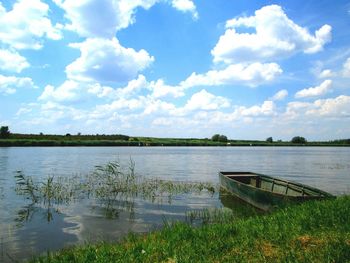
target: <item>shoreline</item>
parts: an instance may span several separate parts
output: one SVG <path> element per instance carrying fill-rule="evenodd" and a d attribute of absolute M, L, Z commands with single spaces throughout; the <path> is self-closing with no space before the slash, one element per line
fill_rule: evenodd
<path fill-rule="evenodd" d="M 101 242 L 67 247 L 55 252 L 48 252 L 44 255 L 32 258 L 29 262 L 160 262 L 331 262 L 344 262 L 350 258 L 350 212 L 349 208 L 350 202 L 350 196 L 346 195 L 332 200 L 312 201 L 278 210 L 270 214 L 254 216 L 250 218 L 221 223 L 208 224 L 196 227 L 183 223 L 166 223 L 163 229 L 142 235 L 131 234 L 122 241 L 115 243 Z"/>
<path fill-rule="evenodd" d="M 230 142 L 226 143 L 207 141 L 188 141 L 184 140 L 176 142 L 174 141 L 167 142 L 162 140 L 156 141 L 132 141 L 110 140 L 49 140 L 27 139 L 0 139 L 0 147 L 40 147 L 44 146 L 47 147 L 70 147 L 74 146 L 76 147 L 80 146 L 85 147 L 104 147 L 108 146 L 113 147 L 350 147 L 350 144 L 344 144 L 321 142 L 309 142 L 305 144 L 297 144 L 289 142 L 276 142 L 270 143 L 262 141 Z"/>

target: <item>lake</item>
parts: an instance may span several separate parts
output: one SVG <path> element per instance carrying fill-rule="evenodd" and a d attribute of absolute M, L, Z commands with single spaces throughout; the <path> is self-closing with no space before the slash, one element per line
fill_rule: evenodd
<path fill-rule="evenodd" d="M 26 176 L 30 176 L 37 181 L 45 180 L 48 176 L 61 177 L 71 177 L 91 173 L 96 165 L 103 165 L 111 161 L 118 161 L 122 164 L 128 165 L 130 158 L 134 161 L 136 174 L 149 178 L 158 178 L 179 181 L 198 181 L 218 183 L 218 171 L 249 171 L 262 173 L 310 185 L 337 195 L 350 193 L 350 148 L 346 147 L 7 147 L 0 147 L 0 262 L 8 262 L 25 259 L 48 250 L 56 250 L 68 245 L 103 240 L 111 241 L 119 240 L 130 232 L 141 233 L 160 228 L 165 220 L 186 220 L 185 212 L 199 209 L 229 206 L 234 209 L 240 210 L 244 204 L 217 193 L 212 196 L 206 193 L 187 194 L 174 196 L 170 202 L 152 202 L 135 198 L 131 209 L 116 209 L 111 212 L 106 205 L 93 199 L 86 199 L 52 208 L 41 205 L 31 205 L 30 201 L 17 194 L 15 190 L 16 182 L 14 177 L 17 171 L 22 171 Z"/>

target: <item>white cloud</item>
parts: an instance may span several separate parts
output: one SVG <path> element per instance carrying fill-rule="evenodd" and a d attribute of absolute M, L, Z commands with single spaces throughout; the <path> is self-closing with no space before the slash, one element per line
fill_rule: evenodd
<path fill-rule="evenodd" d="M 324 99 L 320 100 L 316 100 L 313 104 L 314 108 L 307 111 L 306 114 L 311 115 L 323 116 L 336 117 L 350 117 L 350 96 L 349 96 L 342 95 L 335 98 Z"/>
<path fill-rule="evenodd" d="M 16 112 L 16 116 L 18 116 L 30 113 L 31 111 L 32 113 L 32 108 L 26 107 L 22 107 Z"/>
<path fill-rule="evenodd" d="M 203 89 L 200 92 L 193 94 L 191 98 L 190 98 L 183 109 L 191 111 L 196 110 L 218 110 L 218 109 L 230 107 L 230 103 L 229 99 L 220 96 L 216 96 L 210 93 Z"/>
<path fill-rule="evenodd" d="M 185 95 L 185 94 L 182 87 L 176 86 L 166 85 L 162 79 L 158 79 L 160 80 L 150 82 L 148 87 L 152 92 L 152 97 L 157 98 L 159 98 L 169 96 L 176 97 L 174 98 L 180 97 Z"/>
<path fill-rule="evenodd" d="M 45 87 L 43 93 L 39 96 L 38 100 L 44 100 L 48 101 L 52 100 L 57 101 L 70 101 L 78 99 L 81 95 L 80 90 L 81 92 L 81 85 L 77 82 L 69 80 L 67 80 L 60 86 L 56 88 L 54 86 L 48 85 Z"/>
<path fill-rule="evenodd" d="M 172 6 L 176 9 L 183 12 L 188 12 L 192 13 L 193 19 L 197 20 L 199 16 L 197 11 L 196 8 L 195 4 L 190 0 L 172 0 Z"/>
<path fill-rule="evenodd" d="M 313 87 L 312 87 L 298 91 L 295 95 L 295 99 L 296 98 L 315 97 L 324 95 L 330 91 L 332 84 L 332 80 L 326 79 L 328 80 L 323 81 L 319 86 Z"/>
<path fill-rule="evenodd" d="M 72 23 L 65 25 L 67 29 L 77 32 L 80 36 L 87 37 L 102 37 L 109 38 L 114 37 L 117 30 L 119 30 L 127 27 L 134 22 L 135 18 L 134 17 L 136 7 L 142 7 L 146 9 L 150 8 L 151 6 L 155 4 L 156 0 L 145 0 L 143 1 L 139 0 L 135 1 L 123 0 L 87 0 L 83 1 L 69 0 L 56 0 L 55 2 L 66 11 L 65 17 Z"/>
<path fill-rule="evenodd" d="M 251 117 L 266 116 L 270 116 L 275 114 L 275 105 L 273 101 L 264 101 L 262 105 L 261 106 L 257 105 L 247 108 L 247 107 L 242 106 L 237 109 L 234 114 L 246 117 Z"/>
<path fill-rule="evenodd" d="M 243 84 L 254 87 L 267 82 L 274 80 L 276 76 L 280 75 L 282 72 L 282 70 L 278 64 L 274 63 L 267 63 L 263 64 L 259 63 L 253 63 L 248 65 L 242 64 L 236 64 L 230 65 L 226 68 L 222 70 L 211 70 L 204 74 L 198 74 L 194 73 L 184 81 L 180 83 L 180 87 L 187 88 L 195 86 L 209 86 L 226 85 Z"/>
<path fill-rule="evenodd" d="M 116 90 L 108 86 L 102 86 L 98 83 L 93 84 L 85 85 L 86 87 L 87 85 L 87 91 L 88 93 L 96 95 L 99 98 L 112 98 L 115 96 Z"/>
<path fill-rule="evenodd" d="M 30 65 L 24 57 L 22 56 L 17 52 L 12 50 L 0 49 L 0 69 L 5 71 L 12 72 L 20 73 L 23 69 L 28 68 Z"/>
<path fill-rule="evenodd" d="M 99 98 L 108 98 L 113 99 L 116 95 L 116 90 L 112 88 L 107 86 L 103 86 L 98 83 L 85 83 L 79 82 L 72 80 L 66 80 L 63 84 L 55 88 L 54 86 L 48 85 L 45 87 L 43 93 L 39 96 L 38 100 L 48 101 L 65 102 L 70 102 L 79 100 L 86 97 L 90 95 L 94 95 Z"/>
<path fill-rule="evenodd" d="M 350 56 L 343 65 L 342 75 L 345 77 L 350 77 Z"/>
<path fill-rule="evenodd" d="M 324 117 L 330 117 L 335 118 L 350 117 L 350 96 L 342 95 L 335 98 L 321 99 L 311 102 L 292 102 L 288 103 L 285 114 L 285 116 L 293 119 L 303 117 L 309 118 L 310 117 L 317 117 L 315 118 Z"/>
<path fill-rule="evenodd" d="M 62 39 L 61 30 L 60 32 L 61 26 L 60 24 L 53 26 L 51 22 L 48 18 L 49 6 L 39 0 L 18 0 L 13 6 L 12 10 L 7 12 L 0 1 L 0 41 L 11 46 L 12 47 L 18 49 L 40 49 L 43 45 L 41 39 L 45 37 L 54 40 Z"/>
<path fill-rule="evenodd" d="M 144 76 L 140 74 L 137 78 L 132 80 L 128 82 L 127 86 L 126 86 L 122 88 L 114 89 L 110 87 L 106 86 L 101 86 L 100 84 L 96 84 L 89 88 L 88 92 L 96 95 L 101 98 L 105 97 L 109 99 L 125 98 L 125 99 L 130 97 L 138 93 L 143 89 L 148 89 L 149 84 Z"/>
<path fill-rule="evenodd" d="M 149 55 L 145 50 L 136 51 L 131 48 L 126 48 L 120 45 L 119 41 L 115 38 L 110 40 L 99 38 L 90 38 L 81 43 L 72 44 L 69 46 L 80 49 L 81 53 L 80 57 L 66 67 L 66 72 L 69 79 L 73 79 L 79 81 L 113 82 L 120 83 L 126 82 L 137 76 L 138 72 L 143 70 L 153 62 L 154 58 Z"/>
<path fill-rule="evenodd" d="M 285 89 L 278 91 L 271 99 L 271 100 L 276 101 L 284 100 L 288 95 L 288 91 Z"/>
<path fill-rule="evenodd" d="M 65 11 L 65 16 L 70 22 L 65 28 L 77 32 L 80 36 L 87 37 L 93 37 L 110 38 L 114 37 L 117 31 L 124 29 L 135 22 L 135 14 L 138 8 L 148 9 L 161 0 L 136 0 L 132 1 L 128 0 L 87 0 L 83 1 L 69 0 L 55 0 L 53 1 Z M 193 16 L 197 20 L 198 15 L 196 8 L 193 2 L 189 0 L 172 0 L 171 5 L 176 9 L 183 12 L 191 12 Z"/>
<path fill-rule="evenodd" d="M 226 26 L 226 32 L 220 38 L 217 44 L 212 51 L 214 58 L 214 62 L 237 63 L 251 61 L 264 61 L 272 59 L 277 59 L 283 57 L 287 57 L 297 52 L 314 53 L 321 51 L 326 43 L 331 42 L 331 27 L 328 25 L 324 25 L 316 31 L 314 35 L 310 34 L 307 29 L 296 24 L 288 18 L 281 7 L 277 5 L 270 5 L 262 8 L 256 11 L 254 16 L 237 18 L 227 21 Z M 256 31 L 252 33 L 247 32 L 243 33 L 237 32 L 236 28 L 252 28 Z"/>
<path fill-rule="evenodd" d="M 325 69 L 321 71 L 318 77 L 321 78 L 330 78 L 334 76 L 335 74 L 329 69 Z"/>
<path fill-rule="evenodd" d="M 31 78 L 26 77 L 22 78 L 13 76 L 8 76 L 0 75 L 0 93 L 9 94 L 11 94 L 15 93 L 18 88 L 38 88 L 38 87 L 34 85 L 34 83 Z"/>
<path fill-rule="evenodd" d="M 121 97 L 127 97 L 134 94 L 138 92 L 142 89 L 147 87 L 148 85 L 148 83 L 144 75 L 139 75 L 138 78 L 130 81 L 129 82 L 126 87 L 118 89 L 117 89 L 116 93 Z"/>
<path fill-rule="evenodd" d="M 157 99 L 154 99 L 148 96 L 144 102 L 145 108 L 143 112 L 144 115 L 154 115 L 151 117 L 154 117 L 158 115 L 165 115 L 176 111 L 176 108 L 174 104 Z"/>

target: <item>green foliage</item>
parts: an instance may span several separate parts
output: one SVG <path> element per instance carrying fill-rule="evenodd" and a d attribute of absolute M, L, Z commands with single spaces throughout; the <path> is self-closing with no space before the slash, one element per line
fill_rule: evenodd
<path fill-rule="evenodd" d="M 306 142 L 307 142 L 305 138 L 300 136 L 296 136 L 292 138 L 291 142 L 295 144 L 306 144 Z"/>
<path fill-rule="evenodd" d="M 10 134 L 9 127 L 7 126 L 1 126 L 0 131 L 0 138 L 9 138 Z"/>
<path fill-rule="evenodd" d="M 220 135 L 221 134 L 217 134 L 213 135 L 211 139 L 213 140 L 211 141 L 219 141 Z"/>
<path fill-rule="evenodd" d="M 272 137 L 268 137 L 266 140 L 266 142 L 271 143 L 273 143 L 273 138 Z"/>
<path fill-rule="evenodd" d="M 227 142 L 228 140 L 227 136 L 223 135 L 220 135 L 219 140 L 221 142 Z"/>
<path fill-rule="evenodd" d="M 49 253 L 42 257 L 35 258 L 30 262 L 171 262 L 348 262 L 350 257 L 350 196 L 344 196 L 333 200 L 308 202 L 298 206 L 292 206 L 264 216 L 257 216 L 242 220 L 235 220 L 224 223 L 211 224 L 196 228 L 188 224 L 181 223 L 167 224 L 162 230 L 145 235 L 131 235 L 122 242 L 115 244 L 107 243 L 89 244 L 65 249 L 55 253 Z"/>
<path fill-rule="evenodd" d="M 212 136 L 212 141 L 219 142 L 227 142 L 228 140 L 227 136 L 218 134 L 216 134 Z"/>

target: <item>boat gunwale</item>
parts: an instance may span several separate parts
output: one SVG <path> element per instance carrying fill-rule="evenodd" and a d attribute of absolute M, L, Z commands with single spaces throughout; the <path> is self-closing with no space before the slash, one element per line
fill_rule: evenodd
<path fill-rule="evenodd" d="M 306 199 L 327 198 L 334 198 L 335 196 L 329 193 L 314 187 L 306 185 L 296 182 L 277 178 L 263 174 L 252 172 L 225 172 L 221 171 L 220 170 L 219 175 L 224 177 L 246 187 L 267 193 L 268 193 L 275 196 L 287 198 L 292 199 L 299 199 L 301 198 Z M 231 176 L 240 175 L 238 174 L 242 174 L 254 176 L 255 175 L 260 177 L 264 177 L 272 180 L 279 181 L 289 184 L 294 185 L 308 189 L 315 192 L 321 194 L 319 195 L 312 195 L 296 196 L 292 196 L 287 194 L 283 194 L 271 191 L 256 187 L 250 184 L 243 183 L 230 177 Z"/>

